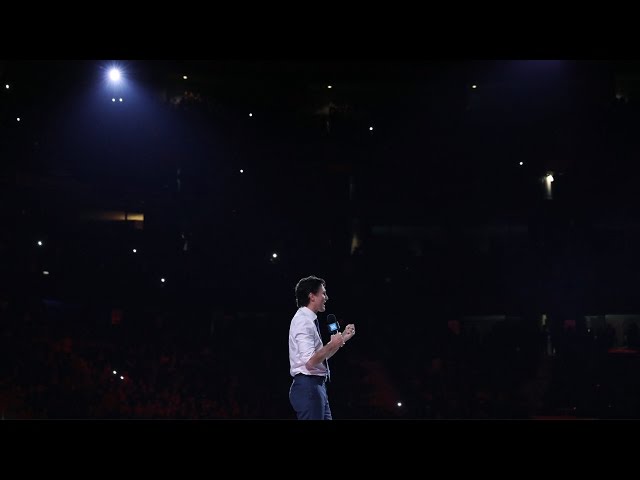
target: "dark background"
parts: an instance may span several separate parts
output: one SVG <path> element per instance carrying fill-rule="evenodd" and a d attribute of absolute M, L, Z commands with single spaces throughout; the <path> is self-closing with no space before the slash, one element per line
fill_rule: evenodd
<path fill-rule="evenodd" d="M 0 239 L 0 315 L 2 326 L 1 404 L 4 418 L 294 418 L 288 399 L 287 329 L 295 310 L 294 286 L 301 277 L 314 274 L 327 280 L 327 312 L 336 314 L 342 325 L 356 323 L 358 334 L 332 361 L 331 403 L 335 418 L 638 418 L 637 354 L 640 311 L 637 294 L 640 227 L 637 200 L 640 63 L 628 61 L 580 60 L 257 60 L 175 61 L 130 59 L 122 61 L 4 61 L 0 63 Z M 114 87 L 104 77 L 114 62 L 125 72 L 122 86 Z M 550 194 L 545 188 L 546 175 L 554 175 Z"/>

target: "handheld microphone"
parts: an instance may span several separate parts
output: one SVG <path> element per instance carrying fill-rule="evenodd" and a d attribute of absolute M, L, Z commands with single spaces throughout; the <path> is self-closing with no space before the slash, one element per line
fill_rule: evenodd
<path fill-rule="evenodd" d="M 340 328 L 339 322 L 337 320 L 335 315 L 333 314 L 329 314 L 326 319 L 329 332 L 330 336 L 331 335 L 338 333 Z"/>

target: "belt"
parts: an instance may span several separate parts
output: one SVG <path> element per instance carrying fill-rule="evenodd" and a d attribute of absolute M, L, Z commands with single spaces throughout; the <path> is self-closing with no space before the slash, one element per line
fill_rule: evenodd
<path fill-rule="evenodd" d="M 302 376 L 305 377 L 316 380 L 320 382 L 320 380 L 322 384 L 326 383 L 327 379 L 326 375 L 321 376 L 317 375 L 308 375 L 303 373 L 299 373 L 294 376 L 294 378 Z"/>

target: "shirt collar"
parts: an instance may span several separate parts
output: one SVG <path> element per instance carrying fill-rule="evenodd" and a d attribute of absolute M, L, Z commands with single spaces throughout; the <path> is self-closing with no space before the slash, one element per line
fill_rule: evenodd
<path fill-rule="evenodd" d="M 300 308 L 302 314 L 306 316 L 311 318 L 313 320 L 317 319 L 317 314 L 305 306 L 304 306 Z"/>

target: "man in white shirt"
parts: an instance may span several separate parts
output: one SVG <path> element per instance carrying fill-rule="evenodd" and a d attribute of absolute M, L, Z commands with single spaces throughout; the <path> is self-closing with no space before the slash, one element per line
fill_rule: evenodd
<path fill-rule="evenodd" d="M 328 420 L 332 419 L 325 383 L 329 375 L 329 369 L 327 360 L 355 334 L 355 326 L 351 324 L 347 325 L 342 333 L 338 332 L 331 336 L 331 340 L 323 347 L 316 313 L 325 311 L 325 305 L 328 300 L 325 281 L 318 277 L 310 276 L 300 280 L 295 287 L 296 298 L 298 309 L 291 321 L 289 333 L 289 349 L 290 373 L 293 378 L 289 394 L 290 402 L 296 412 L 298 420 Z"/>

